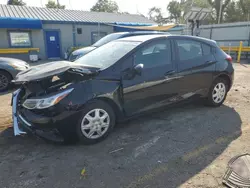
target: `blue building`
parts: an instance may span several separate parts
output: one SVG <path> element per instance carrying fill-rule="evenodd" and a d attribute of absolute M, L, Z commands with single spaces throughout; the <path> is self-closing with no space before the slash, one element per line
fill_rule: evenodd
<path fill-rule="evenodd" d="M 20 58 L 21 59 L 27 60 L 29 51 L 34 50 L 39 52 L 39 58 L 44 59 L 63 58 L 66 51 L 73 46 L 87 46 L 92 44 L 102 37 L 113 32 L 126 30 L 119 28 L 120 25 L 143 26 L 148 26 L 156 23 L 141 15 L 97 12 L 92 12 L 76 10 L 50 9 L 46 8 L 22 6 L 4 5 L 0 5 L 0 56 Z"/>

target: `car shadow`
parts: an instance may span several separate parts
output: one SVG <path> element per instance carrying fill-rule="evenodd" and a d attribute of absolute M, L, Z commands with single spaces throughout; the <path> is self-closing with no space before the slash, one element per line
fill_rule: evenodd
<path fill-rule="evenodd" d="M 234 109 L 224 105 L 218 108 L 211 108 L 203 106 L 199 104 L 182 105 L 166 110 L 153 113 L 137 118 L 133 119 L 121 124 L 115 128 L 112 134 L 105 140 L 95 145 L 87 146 L 81 144 L 66 146 L 58 146 L 47 144 L 41 140 L 30 137 L 12 137 L 13 132 L 10 128 L 0 133 L 0 159 L 5 162 L 1 164 L 0 173 L 4 175 L 0 178 L 4 186 L 15 185 L 25 185 L 32 188 L 33 184 L 27 184 L 26 180 L 28 177 L 30 182 L 35 181 L 37 186 L 52 187 L 96 187 L 94 188 L 105 187 L 113 188 L 122 187 L 130 188 L 147 187 L 178 187 L 200 172 L 213 162 L 228 146 L 233 141 L 241 135 L 241 119 L 238 113 Z M 86 169 L 86 177 L 81 176 L 82 169 Z M 14 174 L 10 169 L 16 167 Z M 84 182 L 80 179 L 84 177 Z"/>

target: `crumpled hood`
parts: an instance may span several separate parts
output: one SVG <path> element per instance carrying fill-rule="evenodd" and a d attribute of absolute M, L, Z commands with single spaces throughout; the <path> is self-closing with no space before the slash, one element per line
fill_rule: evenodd
<path fill-rule="evenodd" d="M 75 55 L 84 55 L 95 49 L 97 47 L 91 46 L 87 47 L 86 47 L 73 51 L 72 54 Z"/>
<path fill-rule="evenodd" d="M 55 76 L 68 71 L 76 74 L 85 75 L 96 73 L 99 68 L 88 67 L 81 64 L 69 62 L 67 61 L 56 61 L 54 62 L 48 63 L 32 67 L 26 71 L 20 72 L 16 77 L 14 81 L 16 83 L 21 82 L 36 81 L 41 80 L 46 78 Z"/>

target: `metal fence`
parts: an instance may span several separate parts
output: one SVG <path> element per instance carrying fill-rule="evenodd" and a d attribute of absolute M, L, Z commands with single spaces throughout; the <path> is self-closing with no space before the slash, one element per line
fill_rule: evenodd
<path fill-rule="evenodd" d="M 214 40 L 218 43 L 218 45 L 222 47 L 222 49 L 228 52 L 227 49 L 231 49 L 230 54 L 235 57 L 237 57 L 238 52 L 233 50 L 240 46 L 240 41 L 242 41 L 243 47 L 247 47 L 250 46 L 250 22 L 237 22 L 235 23 L 216 24 L 212 25 L 204 25 L 200 26 L 199 34 L 198 36 Z M 176 34 L 191 35 L 191 31 L 190 27 L 186 26 L 175 28 L 174 28 L 168 31 L 172 34 Z M 249 52 L 243 50 L 242 53 L 242 58 L 246 58 L 250 56 Z"/>
<path fill-rule="evenodd" d="M 218 44 L 224 46 L 229 46 L 231 43 L 231 46 L 238 46 L 240 41 L 244 42 L 243 43 L 243 46 L 249 46 L 250 44 L 250 22 L 237 22 L 235 23 L 218 24 L 210 25 L 202 25 L 200 28 L 200 32 L 199 36 L 202 37 L 211 39 L 216 40 Z M 191 33 L 191 29 L 184 26 L 182 27 L 174 28 L 169 30 L 170 33 L 175 34 L 186 34 L 190 35 Z"/>

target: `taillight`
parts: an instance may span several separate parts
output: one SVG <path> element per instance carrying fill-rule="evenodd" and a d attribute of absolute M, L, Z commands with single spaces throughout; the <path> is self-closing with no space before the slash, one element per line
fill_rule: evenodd
<path fill-rule="evenodd" d="M 231 61 L 233 61 L 231 56 L 229 55 L 227 55 L 226 60 L 231 63 L 233 62 Z"/>

